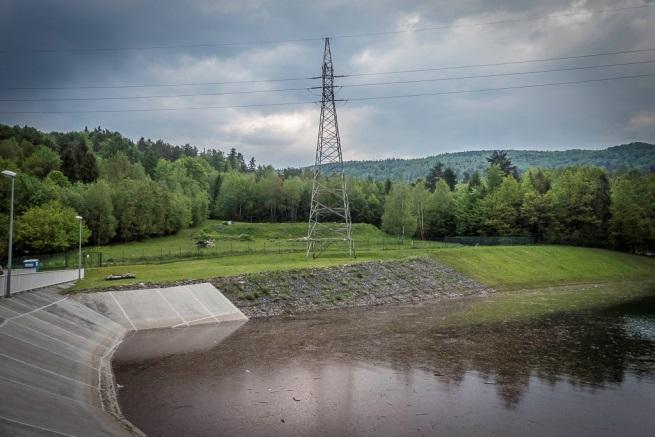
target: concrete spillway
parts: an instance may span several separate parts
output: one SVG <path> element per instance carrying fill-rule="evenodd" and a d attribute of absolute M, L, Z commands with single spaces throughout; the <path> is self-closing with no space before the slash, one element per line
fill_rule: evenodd
<path fill-rule="evenodd" d="M 183 327 L 206 323 L 216 323 L 248 320 L 245 316 L 210 283 L 162 289 L 106 292 L 67 297 L 45 290 L 22 293 L 11 298 L 0 300 L 0 391 L 2 398 L 0 405 L 0 435 L 130 435 L 140 433 L 122 419 L 116 400 L 110 360 L 113 353 L 124 337 L 132 331 L 160 328 Z"/>

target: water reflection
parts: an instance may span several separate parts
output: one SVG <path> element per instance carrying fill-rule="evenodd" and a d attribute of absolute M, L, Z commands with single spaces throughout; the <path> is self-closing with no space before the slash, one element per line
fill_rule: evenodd
<path fill-rule="evenodd" d="M 221 343 L 209 350 L 136 361 L 118 356 L 115 362 L 118 382 L 125 386 L 119 396 L 126 415 L 145 431 L 163 435 L 185 433 L 198 435 L 233 434 L 266 435 L 276 432 L 287 434 L 346 434 L 409 435 L 441 433 L 484 434 L 488 432 L 545 434 L 575 430 L 579 434 L 640 434 L 643 425 L 655 426 L 649 411 L 655 408 L 655 341 L 655 297 L 606 310 L 564 314 L 532 320 L 449 326 L 447 316 L 475 304 L 475 298 L 444 303 L 367 309 L 345 310 L 286 319 L 248 322 Z"/>

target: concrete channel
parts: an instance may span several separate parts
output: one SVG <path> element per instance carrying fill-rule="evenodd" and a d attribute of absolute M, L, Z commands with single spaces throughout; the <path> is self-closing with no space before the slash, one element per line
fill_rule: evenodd
<path fill-rule="evenodd" d="M 111 363 L 112 355 L 126 336 L 136 331 L 175 327 L 180 329 L 167 339 L 174 343 L 187 343 L 193 348 L 193 338 L 187 335 L 184 328 L 200 324 L 217 323 L 226 324 L 226 336 L 248 319 L 222 293 L 209 283 L 168 288 L 94 293 L 63 297 L 55 288 L 20 293 L 9 299 L 0 300 L 0 407 L 0 435 L 15 436 L 45 435 L 106 436 L 137 435 L 142 433 L 124 419 L 118 406 Z M 143 348 L 133 353 L 148 355 L 148 344 L 143 344 Z M 156 340 L 165 347 L 166 341 L 160 337 Z"/>

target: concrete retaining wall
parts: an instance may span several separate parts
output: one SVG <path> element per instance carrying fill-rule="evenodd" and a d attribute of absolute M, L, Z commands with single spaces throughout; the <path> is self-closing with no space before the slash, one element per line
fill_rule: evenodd
<path fill-rule="evenodd" d="M 133 330 L 178 326 L 183 327 L 196 324 L 248 319 L 217 290 L 208 283 L 188 286 L 165 289 L 99 293 L 73 297 L 64 297 L 52 291 L 40 290 L 18 294 L 10 299 L 0 299 L 0 391 L 2 398 L 0 405 L 0 435 L 74 435 L 113 436 L 140 434 L 122 419 L 115 396 L 111 357 L 126 334 Z"/>
<path fill-rule="evenodd" d="M 11 280 L 11 290 L 12 294 L 35 289 L 47 287 L 54 285 L 78 280 L 78 269 L 62 270 L 40 272 L 36 272 L 31 269 L 17 269 L 12 271 Z M 6 274 L 0 277 L 0 295 L 4 295 L 6 284 Z M 82 279 L 84 277 L 84 268 L 81 272 Z"/>
<path fill-rule="evenodd" d="M 248 320 L 241 311 L 237 308 L 220 292 L 212 285 L 208 283 L 201 283 L 176 287 L 81 294 L 76 297 L 82 303 L 118 323 L 129 330 L 140 330 L 171 327 L 177 328 L 187 326 L 202 324 L 241 320 Z"/>

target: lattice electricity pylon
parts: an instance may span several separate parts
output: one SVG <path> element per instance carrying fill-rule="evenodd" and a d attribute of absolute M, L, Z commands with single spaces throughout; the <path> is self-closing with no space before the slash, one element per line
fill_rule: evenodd
<path fill-rule="evenodd" d="M 352 227 L 344 173 L 334 93 L 334 75 L 329 38 L 325 38 L 325 44 L 322 71 L 322 90 L 321 107 L 312 192 L 309 221 L 307 257 L 311 256 L 316 257 L 332 244 L 344 243 L 349 257 L 354 257 L 354 243 L 352 239 Z"/>

